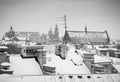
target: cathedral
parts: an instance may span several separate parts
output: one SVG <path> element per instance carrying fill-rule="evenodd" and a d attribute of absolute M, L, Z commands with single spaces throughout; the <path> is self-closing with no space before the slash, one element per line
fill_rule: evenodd
<path fill-rule="evenodd" d="M 57 43 L 60 41 L 59 34 L 59 30 L 57 25 L 56 25 L 53 33 L 52 29 L 51 27 L 48 33 L 48 40 L 49 38 L 48 43 L 54 43 L 52 44 Z"/>

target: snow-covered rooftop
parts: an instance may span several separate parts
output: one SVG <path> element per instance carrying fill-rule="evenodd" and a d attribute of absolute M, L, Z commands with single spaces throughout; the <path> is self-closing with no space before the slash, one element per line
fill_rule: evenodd
<path fill-rule="evenodd" d="M 15 57 L 15 55 L 11 55 L 10 58 L 10 64 L 11 62 L 10 70 L 13 70 L 13 75 L 42 75 L 42 71 L 39 65 L 35 60 L 34 58 L 24 59 L 22 59 L 20 55 L 16 55 Z"/>
<path fill-rule="evenodd" d="M 94 61 L 95 63 L 106 62 L 112 62 L 112 60 L 111 59 L 104 56 L 94 55 Z"/>

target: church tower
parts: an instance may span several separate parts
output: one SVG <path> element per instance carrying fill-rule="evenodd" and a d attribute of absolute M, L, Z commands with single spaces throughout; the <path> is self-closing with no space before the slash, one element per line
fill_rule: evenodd
<path fill-rule="evenodd" d="M 9 38 L 11 38 L 15 36 L 15 32 L 13 30 L 12 25 L 10 28 L 10 31 L 5 33 L 5 36 Z"/>
<path fill-rule="evenodd" d="M 53 39 L 54 33 L 53 35 L 52 28 L 50 28 L 48 35 L 49 35 L 49 39 Z"/>
<path fill-rule="evenodd" d="M 55 39 L 59 39 L 59 32 L 57 24 L 56 24 L 54 32 L 54 37 Z"/>

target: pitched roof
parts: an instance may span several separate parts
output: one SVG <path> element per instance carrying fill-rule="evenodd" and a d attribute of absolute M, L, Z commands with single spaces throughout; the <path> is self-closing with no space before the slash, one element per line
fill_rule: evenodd
<path fill-rule="evenodd" d="M 7 37 L 3 37 L 5 38 L 2 38 L 2 40 L 10 41 L 11 39 Z"/>
<path fill-rule="evenodd" d="M 15 41 L 19 41 L 19 40 L 16 36 L 11 40 Z"/>
<path fill-rule="evenodd" d="M 63 43 L 67 43 L 72 41 L 71 40 L 67 31 L 65 31 L 65 34 L 63 39 Z"/>
<path fill-rule="evenodd" d="M 72 43 L 76 44 L 90 42 L 92 44 L 108 44 L 109 42 L 109 37 L 107 33 L 107 31 L 102 32 L 94 31 L 87 31 L 87 33 L 84 31 L 67 31 L 68 34 L 67 35 L 68 36 L 70 39 Z M 63 43 L 64 41 L 64 40 L 63 38 Z M 66 36 L 66 33 L 65 36 L 64 37 Z"/>
<path fill-rule="evenodd" d="M 15 31 L 16 36 L 23 37 L 36 36 L 40 35 L 39 32 L 25 32 L 21 31 L 23 32 L 17 31 Z"/>
<path fill-rule="evenodd" d="M 28 37 L 16 37 L 21 41 L 27 41 L 25 40 L 30 38 Z"/>

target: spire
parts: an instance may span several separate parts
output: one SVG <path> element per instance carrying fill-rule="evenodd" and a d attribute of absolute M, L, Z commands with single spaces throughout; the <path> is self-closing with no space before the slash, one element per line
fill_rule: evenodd
<path fill-rule="evenodd" d="M 57 24 L 56 25 L 54 31 L 54 37 L 58 39 L 59 37 L 59 32 Z"/>
<path fill-rule="evenodd" d="M 2 40 L 5 40 L 5 36 L 3 34 Z"/>
<path fill-rule="evenodd" d="M 57 28 L 59 26 L 56 24 L 55 28 Z"/>
<path fill-rule="evenodd" d="M 13 31 L 12 25 L 10 28 L 10 31 Z"/>
<path fill-rule="evenodd" d="M 106 36 L 107 34 L 107 38 L 108 44 L 110 42 L 110 38 L 107 32 L 107 30 L 105 30 Z"/>
<path fill-rule="evenodd" d="M 15 36 L 15 32 L 13 30 L 12 25 L 10 28 L 10 31 L 7 32 L 6 35 L 8 38 L 11 38 Z"/>
<path fill-rule="evenodd" d="M 87 35 L 87 25 L 85 23 L 85 32 Z"/>
<path fill-rule="evenodd" d="M 50 28 L 49 33 L 51 35 L 53 35 L 52 28 Z"/>
<path fill-rule="evenodd" d="M 52 29 L 51 27 L 48 34 L 50 39 L 54 38 L 53 37 L 53 34 Z"/>
<path fill-rule="evenodd" d="M 71 42 L 71 40 L 67 31 L 66 29 L 65 34 L 63 39 L 63 43 L 68 44 L 66 43 Z"/>

